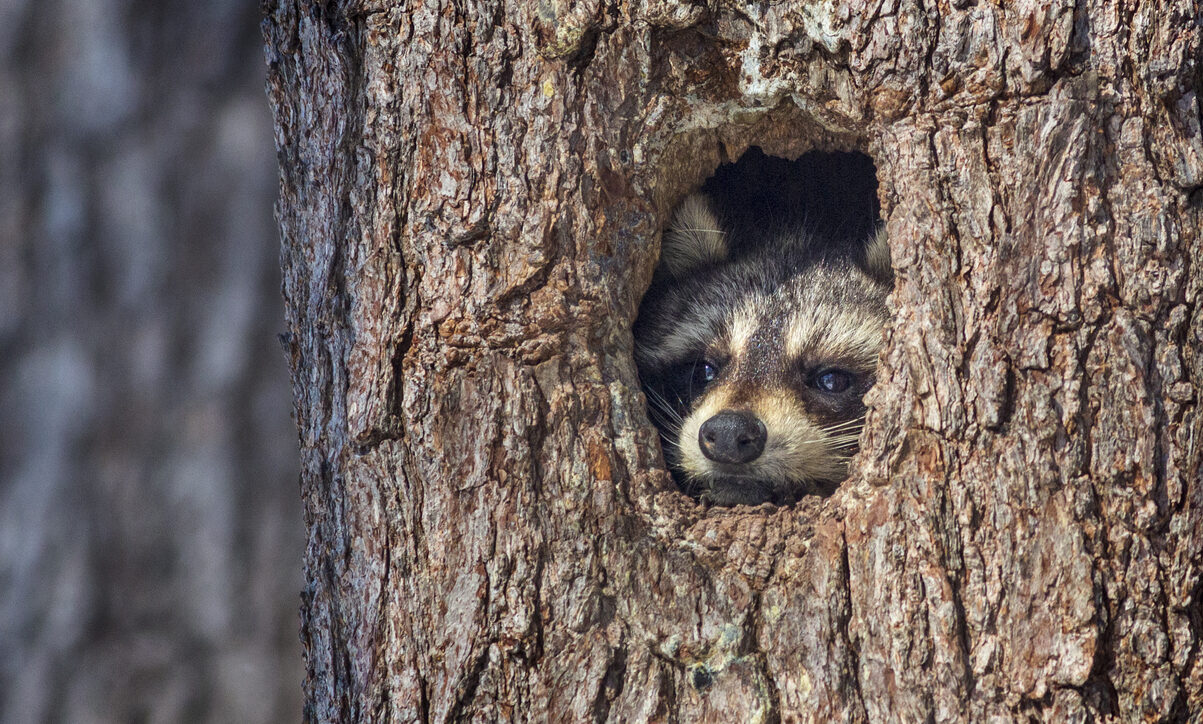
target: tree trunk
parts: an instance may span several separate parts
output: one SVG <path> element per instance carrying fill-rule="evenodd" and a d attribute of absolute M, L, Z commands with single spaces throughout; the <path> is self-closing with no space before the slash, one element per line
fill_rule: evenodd
<path fill-rule="evenodd" d="M 268 66 L 282 172 L 283 261 L 309 538 L 303 616 L 308 717 L 316 721 L 1185 721 L 1203 711 L 1201 387 L 1203 380 L 1203 268 L 1203 136 L 1200 132 L 1200 6 L 1191 2 L 839 3 L 728 5 L 493 2 L 453 5 L 433 1 L 411 10 L 384 3 L 267 3 Z M 673 488 L 632 367 L 630 326 L 658 255 L 658 232 L 675 202 L 752 145 L 789 158 L 811 149 L 856 149 L 874 158 L 897 277 L 891 329 L 853 475 L 835 495 L 785 508 L 705 508 Z"/>

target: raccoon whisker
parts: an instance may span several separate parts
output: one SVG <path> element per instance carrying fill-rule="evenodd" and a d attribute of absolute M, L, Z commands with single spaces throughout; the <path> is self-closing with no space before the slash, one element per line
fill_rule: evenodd
<path fill-rule="evenodd" d="M 682 423 L 679 416 L 668 413 L 664 410 L 655 406 L 648 406 L 649 420 L 656 426 L 665 447 L 676 445 L 680 432 Z"/>
<path fill-rule="evenodd" d="M 816 445 L 822 445 L 832 449 L 849 446 L 856 443 L 859 439 L 859 432 L 856 433 L 833 436 L 821 436 L 799 440 L 795 444 L 799 446 Z"/>
<path fill-rule="evenodd" d="M 676 435 L 680 433 L 682 422 L 679 416 L 666 415 L 664 411 L 654 408 L 649 408 L 650 417 L 652 422 L 662 429 L 662 431 Z"/>
<path fill-rule="evenodd" d="M 854 443 L 846 443 L 848 444 L 835 445 L 828 448 L 831 454 L 836 455 L 841 455 L 841 454 L 850 456 L 855 453 L 857 449 Z"/>
<path fill-rule="evenodd" d="M 663 401 L 649 397 L 650 404 L 648 409 L 655 412 L 665 418 L 675 420 L 680 420 L 679 414 L 672 408 L 663 403 Z"/>
<path fill-rule="evenodd" d="M 653 408 L 662 414 L 665 419 L 673 421 L 679 426 L 683 421 L 683 419 L 675 406 L 671 405 L 661 394 L 651 387 L 645 387 L 644 390 L 648 399 L 652 404 Z"/>
<path fill-rule="evenodd" d="M 668 430 L 660 430 L 660 436 L 662 441 L 662 445 L 666 448 L 670 448 L 676 445 L 679 432 Z"/>
<path fill-rule="evenodd" d="M 861 431 L 859 428 L 854 430 L 849 430 L 825 436 L 825 439 L 832 441 L 837 441 L 855 440 L 859 439 Z"/>
<path fill-rule="evenodd" d="M 826 427 L 822 428 L 822 432 L 835 432 L 855 427 L 863 427 L 866 418 L 862 415 L 861 417 L 839 422 Z"/>
<path fill-rule="evenodd" d="M 681 415 L 674 406 L 670 405 L 667 400 L 663 398 L 659 398 L 654 403 L 661 412 L 669 419 L 681 422 L 682 418 Z"/>
<path fill-rule="evenodd" d="M 669 436 L 674 440 L 680 433 L 681 429 L 681 425 L 671 420 L 666 419 L 661 415 L 653 414 L 649 417 L 653 423 L 660 431 L 662 435 Z"/>
<path fill-rule="evenodd" d="M 666 451 L 674 448 L 677 444 L 677 440 L 679 433 L 669 430 L 659 430 L 662 446 Z"/>
<path fill-rule="evenodd" d="M 863 430 L 863 425 L 854 427 L 846 427 L 834 430 L 823 430 L 820 436 L 832 441 L 839 441 L 858 440 Z"/>
<path fill-rule="evenodd" d="M 663 416 L 658 416 L 651 422 L 656 422 L 659 426 L 664 428 L 664 432 L 676 435 L 681 433 L 681 426 L 677 423 L 671 420 L 665 420 Z"/>
<path fill-rule="evenodd" d="M 858 452 L 858 448 L 855 440 L 853 440 L 848 442 L 831 446 L 828 448 L 833 455 L 842 455 L 849 458 Z"/>
<path fill-rule="evenodd" d="M 856 436 L 860 434 L 864 427 L 863 425 L 850 426 L 846 426 L 835 428 L 825 428 L 820 430 L 821 434 L 831 435 L 835 436 L 850 435 Z"/>
<path fill-rule="evenodd" d="M 694 495 L 699 493 L 704 487 L 704 481 L 694 475 L 686 473 L 681 469 L 682 476 L 678 483 L 682 486 L 684 492 L 689 495 Z"/>
<path fill-rule="evenodd" d="M 853 433 L 831 436 L 827 438 L 828 441 L 833 443 L 856 442 L 859 438 L 859 432 Z"/>
<path fill-rule="evenodd" d="M 854 424 L 864 422 L 866 415 L 860 415 L 834 424 L 833 426 L 836 426 L 846 424 Z"/>

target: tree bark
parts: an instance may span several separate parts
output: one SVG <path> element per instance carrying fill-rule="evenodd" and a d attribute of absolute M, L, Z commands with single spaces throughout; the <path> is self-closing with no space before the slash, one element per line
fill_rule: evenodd
<path fill-rule="evenodd" d="M 1200 7 L 1193 2 L 829 3 L 704 6 L 677 2 L 430 2 L 410 8 L 383 2 L 268 2 L 265 35 L 281 165 L 285 288 L 309 535 L 303 616 L 308 718 L 314 721 L 1185 721 L 1203 712 L 1202 509 L 1198 391 L 1203 380 L 1202 242 L 1203 135 L 1200 131 Z M 859 149 L 874 158 L 896 272 L 895 313 L 853 475 L 835 495 L 785 508 L 704 508 L 676 490 L 664 469 L 631 361 L 631 323 L 658 256 L 658 232 L 676 201 L 753 144 L 785 158 L 813 149 Z"/>

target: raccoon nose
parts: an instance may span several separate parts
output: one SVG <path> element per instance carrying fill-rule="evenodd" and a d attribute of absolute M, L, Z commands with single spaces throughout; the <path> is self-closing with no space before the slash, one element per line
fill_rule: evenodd
<path fill-rule="evenodd" d="M 763 451 L 768 433 L 763 423 L 754 415 L 724 410 L 705 421 L 699 431 L 699 445 L 704 455 L 711 460 L 721 463 L 738 464 L 749 462 L 759 457 Z"/>

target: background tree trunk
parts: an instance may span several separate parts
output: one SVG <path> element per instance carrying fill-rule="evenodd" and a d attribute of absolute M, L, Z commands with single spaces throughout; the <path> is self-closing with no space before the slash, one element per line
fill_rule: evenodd
<path fill-rule="evenodd" d="M 276 336 L 282 328 L 276 231 L 270 211 L 276 190 L 270 115 L 264 103 L 258 9 L 241 0 L 196 3 L 183 0 L 10 0 L 0 7 L 0 722 L 269 724 L 299 718 L 302 671 L 295 625 L 303 542 L 286 366 Z"/>
<path fill-rule="evenodd" d="M 382 2 L 268 2 L 266 36 L 282 178 L 285 289 L 309 535 L 303 625 L 311 721 L 1012 721 L 1184 721 L 1203 710 L 1201 583 L 1203 312 L 1199 307 L 1203 169 L 1199 106 L 1200 7 L 1193 2 L 787 3 L 712 8 L 677 2 L 432 2 L 409 8 Z M 874 158 L 898 277 L 895 315 L 855 474 L 835 496 L 783 509 L 704 509 L 676 491 L 663 468 L 631 361 L 630 324 L 657 257 L 657 233 L 676 200 L 751 145 L 788 158 L 810 149 L 859 149 Z"/>

